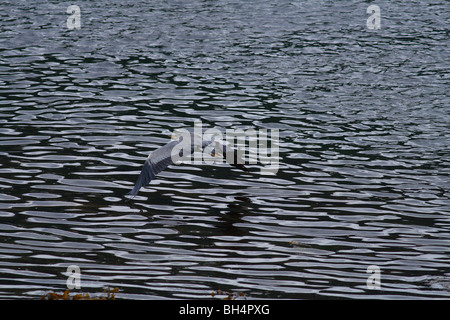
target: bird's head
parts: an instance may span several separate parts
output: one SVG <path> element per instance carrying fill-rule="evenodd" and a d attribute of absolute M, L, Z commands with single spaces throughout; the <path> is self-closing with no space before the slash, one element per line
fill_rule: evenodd
<path fill-rule="evenodd" d="M 180 140 L 181 137 L 182 139 L 182 134 L 178 133 L 180 132 L 175 131 L 168 136 L 170 137 L 172 141 L 176 141 Z"/>

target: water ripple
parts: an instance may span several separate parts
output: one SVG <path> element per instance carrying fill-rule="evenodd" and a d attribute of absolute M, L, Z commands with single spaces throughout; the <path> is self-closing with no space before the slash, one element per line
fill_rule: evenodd
<path fill-rule="evenodd" d="M 239 291 L 251 298 L 448 298 L 450 269 L 448 102 L 448 54 L 445 3 L 422 4 L 380 3 L 382 10 L 389 10 L 392 19 L 383 19 L 381 31 L 365 30 L 366 5 L 347 2 L 326 3 L 322 1 L 234 2 L 229 1 L 176 3 L 166 1 L 82 4 L 82 28 L 76 31 L 66 29 L 66 7 L 41 1 L 25 6 L 5 0 L 2 18 L 0 48 L 0 229 L 0 298 L 38 298 L 50 291 L 65 291 L 68 265 L 78 265 L 82 273 L 82 290 L 89 292 L 108 286 L 121 288 L 118 296 L 125 299 L 210 298 L 213 290 Z M 243 173 L 225 165 L 203 166 L 179 165 L 164 171 L 130 202 L 123 198 L 130 191 L 149 152 L 166 143 L 174 129 L 188 127 L 200 119 L 205 127 L 280 129 L 280 168 L 275 176 L 260 176 L 258 165 L 249 165 L 251 173 Z M 370 290 L 366 284 L 370 264 L 381 267 L 381 290 Z"/>

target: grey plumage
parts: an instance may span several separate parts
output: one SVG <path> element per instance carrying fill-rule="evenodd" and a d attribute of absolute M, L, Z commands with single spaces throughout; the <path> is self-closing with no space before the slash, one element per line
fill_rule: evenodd
<path fill-rule="evenodd" d="M 165 169 L 173 163 L 171 155 L 172 150 L 180 141 L 171 141 L 162 147 L 152 152 L 145 162 L 138 179 L 134 187 L 129 195 L 133 196 L 137 194 L 141 187 L 148 185 L 150 181 L 154 179 L 156 175 Z"/>
<path fill-rule="evenodd" d="M 194 133 L 190 130 L 189 132 L 191 139 L 184 140 L 182 135 L 178 140 L 171 141 L 165 145 L 153 151 L 146 160 L 136 183 L 134 187 L 128 195 L 133 196 L 137 195 L 137 194 L 141 188 L 148 185 L 151 180 L 155 179 L 156 175 L 174 163 L 174 158 L 176 160 L 193 154 L 200 145 L 202 149 L 214 142 L 215 138 L 214 136 L 206 136 L 202 135 L 201 143 L 196 143 Z M 221 153 L 225 156 L 226 162 L 244 171 L 248 171 L 244 165 L 242 159 L 239 158 L 233 148 L 227 147 L 225 143 L 221 142 Z M 174 156 L 174 148 L 180 149 L 179 153 Z M 187 150 L 189 154 L 184 154 L 182 153 Z M 186 144 L 190 142 L 190 146 Z M 217 151 L 214 148 L 213 152 Z"/>

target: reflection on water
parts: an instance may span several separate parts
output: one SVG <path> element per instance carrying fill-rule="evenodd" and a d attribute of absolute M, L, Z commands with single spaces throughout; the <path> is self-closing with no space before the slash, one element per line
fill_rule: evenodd
<path fill-rule="evenodd" d="M 50 291 L 64 292 L 69 264 L 81 267 L 83 292 L 97 292 L 105 286 L 120 287 L 119 299 L 211 298 L 211 292 L 219 290 L 245 293 L 247 298 L 356 298 L 449 297 L 450 253 L 448 107 L 448 36 L 445 18 L 449 11 L 442 0 L 413 6 L 381 0 L 382 18 L 381 31 L 366 30 L 366 3 L 310 1 L 255 2 L 213 1 L 90 2 L 81 4 L 81 30 L 66 29 L 66 4 L 37 1 L 26 5 L 6 0 L 1 11 L 0 70 L 0 298 L 38 298 Z M 276 176 L 260 176 L 258 165 L 250 165 L 251 173 L 224 166 L 171 166 L 130 202 L 123 198 L 130 191 L 149 152 L 166 143 L 173 129 L 192 126 L 195 119 L 210 127 L 280 129 L 280 168 Z M 381 267 L 381 290 L 369 290 L 366 284 L 370 264 Z"/>

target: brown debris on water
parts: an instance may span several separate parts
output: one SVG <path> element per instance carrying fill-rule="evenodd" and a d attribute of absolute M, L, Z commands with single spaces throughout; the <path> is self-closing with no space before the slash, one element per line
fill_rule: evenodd
<path fill-rule="evenodd" d="M 105 298 L 105 296 L 95 297 L 91 297 L 91 295 L 87 293 L 79 293 L 71 295 L 71 293 L 69 290 L 65 290 L 64 293 L 60 294 L 52 292 L 50 292 L 41 297 L 41 300 L 115 300 L 115 295 L 120 291 L 117 287 L 113 289 L 112 290 L 109 286 L 102 291 L 107 294 Z"/>
<path fill-rule="evenodd" d="M 222 299 L 225 300 L 236 300 L 239 298 L 246 300 L 246 297 L 244 293 L 240 292 L 233 292 L 221 290 L 220 289 L 215 291 L 214 290 L 211 294 L 211 295 L 213 298 L 217 296 L 215 295 L 224 295 L 226 296 Z"/>

